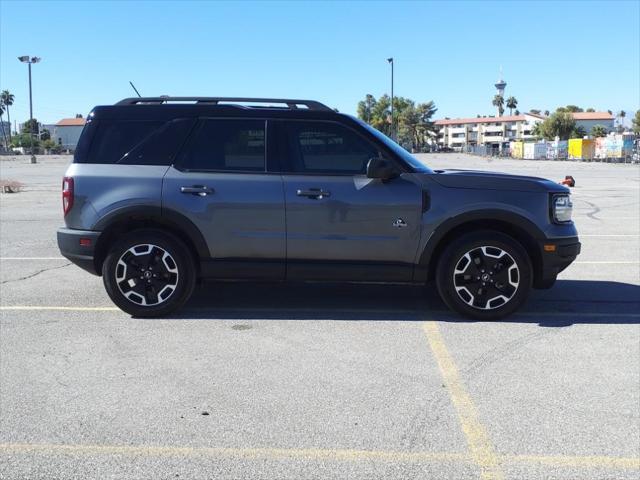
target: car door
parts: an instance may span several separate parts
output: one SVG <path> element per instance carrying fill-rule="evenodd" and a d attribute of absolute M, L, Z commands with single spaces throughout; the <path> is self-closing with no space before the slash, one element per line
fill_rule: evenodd
<path fill-rule="evenodd" d="M 413 265 L 419 241 L 422 194 L 420 188 L 404 175 L 388 181 L 366 178 L 366 167 L 369 160 L 380 155 L 376 145 L 355 130 L 335 122 L 309 121 L 291 121 L 280 123 L 281 137 L 286 145 L 283 156 L 287 235 L 287 278 L 381 281 L 411 281 L 413 272 Z"/>
<path fill-rule="evenodd" d="M 166 173 L 163 184 L 163 210 L 178 213 L 191 220 L 203 235 L 208 246 L 211 258 L 203 263 L 203 275 L 226 278 L 268 278 L 283 279 L 285 272 L 285 219 L 284 198 L 281 175 L 266 173 L 266 121 L 250 119 L 205 119 L 199 121 L 174 165 Z"/>

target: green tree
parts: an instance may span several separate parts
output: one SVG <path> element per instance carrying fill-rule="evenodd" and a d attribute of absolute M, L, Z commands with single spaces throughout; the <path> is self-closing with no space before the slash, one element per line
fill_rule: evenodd
<path fill-rule="evenodd" d="M 516 109 L 518 102 L 516 98 L 512 96 L 511 96 L 507 98 L 506 103 L 506 107 L 509 108 L 511 116 L 513 114 L 513 110 Z"/>
<path fill-rule="evenodd" d="M 404 146 L 409 146 L 415 149 L 422 150 L 429 139 L 436 135 L 436 129 L 432 119 L 437 109 L 433 101 L 417 104 L 413 100 L 402 97 L 394 97 L 394 118 L 396 126 L 397 142 Z M 359 102 L 357 108 L 358 117 L 388 136 L 391 132 L 391 100 L 388 95 L 384 95 L 377 99 L 368 94 L 364 100 Z"/>
<path fill-rule="evenodd" d="M 31 133 L 38 134 L 39 132 L 39 125 L 37 119 L 30 119 L 23 123 L 21 133 Z"/>
<path fill-rule="evenodd" d="M 576 123 L 571 113 L 562 111 L 557 111 L 542 122 L 537 124 L 534 130 L 534 134 L 541 138 L 552 140 L 557 136 L 562 140 L 566 140 L 573 137 L 572 135 L 576 129 Z"/>
<path fill-rule="evenodd" d="M 15 148 L 16 147 L 20 147 L 29 148 L 31 147 L 31 143 L 33 140 L 33 147 L 37 149 L 40 145 L 40 140 L 34 137 L 29 133 L 22 132 L 22 133 L 16 135 L 12 137 L 11 146 Z"/>
<path fill-rule="evenodd" d="M 5 107 L 1 100 L 0 101 L 0 124 L 2 127 L 2 131 L 4 143 L 2 144 L 6 146 L 8 143 L 6 133 L 4 127 L 4 123 L 2 117 L 5 111 Z"/>
<path fill-rule="evenodd" d="M 504 112 L 504 97 L 498 94 L 496 94 L 493 99 L 492 104 L 494 106 L 498 108 L 498 116 L 502 116 Z"/>
<path fill-rule="evenodd" d="M 571 138 L 582 138 L 587 135 L 587 133 L 584 127 L 580 125 L 576 125 L 571 132 L 570 137 Z"/>
<path fill-rule="evenodd" d="M 549 110 L 545 110 L 544 113 L 544 115 L 548 117 L 550 114 Z"/>
<path fill-rule="evenodd" d="M 594 137 L 604 137 L 606 136 L 608 132 L 606 128 L 602 125 L 594 125 L 591 130 L 591 135 Z"/>
<path fill-rule="evenodd" d="M 575 105 L 568 105 L 565 107 L 565 111 L 572 113 L 581 112 L 583 112 L 583 109 Z"/>
<path fill-rule="evenodd" d="M 520 115 L 520 112 L 517 108 L 515 111 L 515 115 L 517 116 Z"/>
<path fill-rule="evenodd" d="M 44 128 L 40 134 L 40 139 L 43 141 L 49 140 L 51 139 L 51 135 L 49 130 Z"/>
<path fill-rule="evenodd" d="M 640 110 L 637 110 L 634 117 L 632 120 L 632 124 L 633 132 L 636 134 L 640 134 Z"/>
<path fill-rule="evenodd" d="M 367 94 L 364 101 L 360 101 L 357 106 L 357 113 L 359 118 L 363 120 L 369 124 L 371 124 L 372 115 L 373 109 L 376 103 L 376 100 L 374 96 L 370 94 Z"/>
<path fill-rule="evenodd" d="M 618 122 L 618 126 L 617 131 L 621 134 L 624 130 L 624 119 L 626 116 L 626 111 L 622 110 L 618 112 L 617 116 Z"/>
<path fill-rule="evenodd" d="M 3 90 L 0 94 L 0 103 L 2 103 L 6 109 L 7 117 L 9 124 L 9 142 L 11 139 L 11 124 L 9 107 L 13 105 L 15 99 L 14 95 L 9 92 L 9 90 Z"/>
<path fill-rule="evenodd" d="M 541 112 L 541 110 L 535 109 L 530 109 L 530 113 L 537 115 L 539 115 Z"/>
<path fill-rule="evenodd" d="M 595 109 L 591 107 L 589 108 L 588 109 L 587 107 L 586 112 L 591 112 L 591 113 L 595 112 Z"/>

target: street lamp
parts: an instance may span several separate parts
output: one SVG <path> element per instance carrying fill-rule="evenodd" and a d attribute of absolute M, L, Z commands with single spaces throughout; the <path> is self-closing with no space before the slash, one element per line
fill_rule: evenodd
<path fill-rule="evenodd" d="M 22 56 L 18 57 L 20 62 L 28 64 L 29 86 L 29 93 L 30 115 L 30 120 L 31 128 L 33 128 L 33 119 L 32 96 L 32 86 L 31 65 L 40 62 L 41 58 L 37 57 Z M 30 132 L 31 142 L 31 164 L 38 163 L 34 154 L 34 150 L 33 131 Z"/>
<path fill-rule="evenodd" d="M 393 103 L 394 97 L 394 93 L 393 89 L 394 83 L 394 61 L 393 57 L 389 57 L 391 58 L 387 58 L 388 63 L 390 63 L 391 67 L 391 138 L 395 140 L 395 134 L 394 113 L 394 107 Z"/>

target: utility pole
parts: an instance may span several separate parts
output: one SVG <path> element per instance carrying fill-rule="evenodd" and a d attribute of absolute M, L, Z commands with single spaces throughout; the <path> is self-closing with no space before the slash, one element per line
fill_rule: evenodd
<path fill-rule="evenodd" d="M 29 90 L 29 95 L 30 117 L 30 128 L 33 129 L 33 116 L 32 93 L 32 81 L 31 66 L 32 64 L 40 62 L 41 58 L 37 57 L 21 56 L 17 58 L 23 63 L 28 63 Z M 31 146 L 31 163 L 33 164 L 37 163 L 37 161 L 34 152 L 34 132 L 32 131 L 30 132 Z"/>

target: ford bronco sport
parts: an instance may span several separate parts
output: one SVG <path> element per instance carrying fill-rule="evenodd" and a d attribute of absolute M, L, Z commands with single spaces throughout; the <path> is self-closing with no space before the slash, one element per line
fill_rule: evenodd
<path fill-rule="evenodd" d="M 63 255 L 90 273 L 101 275 L 111 300 L 125 312 L 140 317 L 165 315 L 186 303 L 199 279 L 377 282 L 423 284 L 433 280 L 443 301 L 457 313 L 479 319 L 497 319 L 512 313 L 525 302 L 531 288 L 548 288 L 581 251 L 576 229 L 571 219 L 572 205 L 568 188 L 544 179 L 476 171 L 431 170 L 383 134 L 357 119 L 337 112 L 318 102 L 302 100 L 195 97 L 128 98 L 112 106 L 97 106 L 89 115 L 72 163 L 64 175 L 62 193 L 65 227 L 58 230 L 58 244 Z"/>

